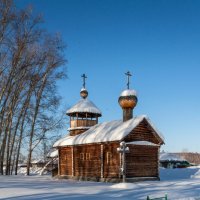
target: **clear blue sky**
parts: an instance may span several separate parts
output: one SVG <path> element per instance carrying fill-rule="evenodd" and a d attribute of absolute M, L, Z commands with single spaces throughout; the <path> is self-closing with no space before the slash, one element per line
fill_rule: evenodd
<path fill-rule="evenodd" d="M 138 93 L 138 104 L 134 111 L 134 115 L 147 114 L 156 126 L 164 135 L 166 144 L 161 148 L 167 151 L 181 151 L 185 149 L 196 152 L 200 152 L 200 33 L 200 1 L 196 0 L 104 0 L 16 0 L 17 7 L 23 7 L 28 4 L 32 4 L 36 12 L 43 13 L 45 21 L 44 26 L 51 32 L 60 32 L 67 46 L 66 52 L 66 57 L 68 60 L 68 79 L 59 84 L 59 90 L 64 99 L 63 103 L 67 107 L 72 105 L 79 100 L 79 92 L 82 86 L 81 74 L 86 73 L 88 77 L 86 86 L 89 92 L 89 97 L 101 110 L 103 114 L 101 121 L 109 121 L 122 118 L 122 111 L 118 104 L 118 98 L 120 93 L 126 86 L 126 79 L 124 73 L 129 69 L 133 74 L 131 81 L 131 88 L 135 89 Z"/>

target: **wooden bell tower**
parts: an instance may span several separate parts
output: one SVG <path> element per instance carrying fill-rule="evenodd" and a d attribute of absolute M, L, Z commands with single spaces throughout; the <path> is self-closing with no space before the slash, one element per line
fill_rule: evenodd
<path fill-rule="evenodd" d="M 68 129 L 70 133 L 71 136 L 77 135 L 82 133 L 89 129 L 90 127 L 95 125 L 98 124 L 98 118 L 102 116 L 101 111 L 97 108 L 95 104 L 89 100 L 88 99 L 88 92 L 86 88 L 86 79 L 87 77 L 84 73 L 81 77 L 83 78 L 83 86 L 80 92 L 81 100 L 71 108 L 68 110 L 66 114 L 70 117 L 70 128 Z"/>

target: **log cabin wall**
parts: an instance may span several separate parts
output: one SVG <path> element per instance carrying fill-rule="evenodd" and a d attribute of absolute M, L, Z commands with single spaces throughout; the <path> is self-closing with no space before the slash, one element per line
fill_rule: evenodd
<path fill-rule="evenodd" d="M 140 141 L 147 141 L 157 144 L 159 144 L 159 141 L 155 135 L 157 134 L 154 131 L 149 125 L 146 121 L 147 120 L 143 120 L 129 135 L 124 138 L 125 142 Z"/>
<path fill-rule="evenodd" d="M 120 159 L 120 155 L 117 149 L 119 147 L 119 143 L 108 143 L 103 145 L 103 177 L 106 178 L 119 178 Z"/>
<path fill-rule="evenodd" d="M 92 120 L 86 119 L 74 119 L 76 120 L 71 120 L 70 123 L 70 128 L 83 127 L 89 127 L 93 126 L 97 124 L 97 119 L 94 120 L 90 119 Z"/>
<path fill-rule="evenodd" d="M 99 144 L 95 144 L 91 145 L 86 145 L 74 146 L 74 175 L 77 177 L 93 177 L 100 178 L 101 176 L 101 145 Z"/>
<path fill-rule="evenodd" d="M 119 178 L 120 159 L 120 155 L 117 151 L 117 147 L 119 147 L 119 143 L 109 143 L 105 144 L 101 144 L 83 145 L 79 145 L 71 147 L 64 147 L 60 148 L 59 152 L 60 162 L 59 164 L 60 168 L 60 175 L 63 176 L 87 177 L 106 178 Z M 73 158 L 72 160 L 72 156 L 73 154 Z"/>
<path fill-rule="evenodd" d="M 130 177 L 159 177 L 158 161 L 158 157 L 159 147 L 157 146 L 152 146 L 134 145 L 128 145 L 130 152 L 126 154 L 126 170 L 127 178 Z"/>
<path fill-rule="evenodd" d="M 72 174 L 72 147 L 63 147 L 59 149 L 59 169 L 60 171 L 59 170 L 61 177 L 62 175 L 71 176 Z"/>
<path fill-rule="evenodd" d="M 89 129 L 77 129 L 75 130 L 70 130 L 70 136 L 73 136 L 78 135 L 82 133 L 83 133 Z"/>
<path fill-rule="evenodd" d="M 98 179 L 102 178 L 105 179 L 116 179 L 120 178 L 120 172 L 119 170 L 121 166 L 120 161 L 120 155 L 117 149 L 119 146 L 119 142 L 114 143 L 84 145 L 80 145 L 68 147 L 63 147 L 59 149 L 59 156 L 60 160 L 59 164 L 60 174 L 62 176 L 70 176 L 90 178 L 91 177 Z M 158 164 L 158 158 L 159 146 L 152 146 L 138 145 L 128 144 L 130 151 L 129 153 L 126 153 L 126 170 L 127 178 L 142 177 L 159 177 Z"/>

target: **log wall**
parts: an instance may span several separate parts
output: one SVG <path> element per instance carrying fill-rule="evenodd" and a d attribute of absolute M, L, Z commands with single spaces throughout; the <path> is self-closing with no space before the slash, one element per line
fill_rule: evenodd
<path fill-rule="evenodd" d="M 117 147 L 119 147 L 119 143 L 111 143 L 109 144 L 78 145 L 71 147 L 63 147 L 59 150 L 60 164 L 60 175 L 80 177 L 86 177 L 107 178 L 118 178 L 119 176 L 120 160 L 120 156 L 118 152 L 117 151 Z M 72 155 L 74 156 L 72 160 Z M 72 150 L 73 148 L 73 152 L 72 154 Z"/>
<path fill-rule="evenodd" d="M 117 147 L 119 147 L 119 143 L 111 143 L 109 144 L 105 144 L 101 146 L 100 144 L 92 145 L 85 145 L 70 147 L 63 147 L 59 150 L 60 164 L 60 175 L 80 177 L 110 178 L 120 178 L 120 173 L 119 169 L 121 165 L 120 156 L 119 152 L 117 152 Z M 152 146 L 136 145 L 128 144 L 130 152 L 126 154 L 126 163 L 127 177 L 159 177 L 158 164 L 158 158 L 159 146 Z M 74 157 L 72 160 L 72 148 Z M 103 148 L 103 154 L 102 151 L 102 146 Z"/>
<path fill-rule="evenodd" d="M 66 175 L 71 176 L 72 174 L 72 147 L 63 147 L 59 149 L 59 155 L 60 175 Z"/>
<path fill-rule="evenodd" d="M 80 146 L 74 146 L 74 175 L 78 177 L 101 177 L 101 146 L 99 145 L 82 145 Z"/>
<path fill-rule="evenodd" d="M 104 145 L 103 154 L 103 162 L 104 166 L 103 171 L 104 172 L 103 174 L 104 178 L 119 178 L 120 159 L 120 155 L 118 151 L 117 153 L 117 148 L 119 147 L 119 143 L 109 143 L 111 144 L 106 144 Z"/>
<path fill-rule="evenodd" d="M 83 133 L 89 129 L 78 129 L 76 130 L 70 130 L 70 136 L 73 136 Z"/>
<path fill-rule="evenodd" d="M 155 146 L 151 146 L 135 145 L 128 145 L 130 150 L 130 152 L 126 154 L 126 163 L 127 177 L 157 177 L 159 176 L 158 167 L 158 151 L 159 147 Z"/>
<path fill-rule="evenodd" d="M 157 144 L 161 143 L 160 142 L 155 136 L 156 134 L 152 128 L 150 127 L 146 121 L 147 120 L 143 120 L 127 137 L 125 137 L 125 142 L 140 141 L 147 141 Z"/>
<path fill-rule="evenodd" d="M 76 120 L 71 120 L 70 122 L 70 126 L 71 128 L 80 127 L 88 127 L 93 126 L 97 124 L 97 120 L 95 119 L 96 120 L 82 119 L 74 119 Z"/>

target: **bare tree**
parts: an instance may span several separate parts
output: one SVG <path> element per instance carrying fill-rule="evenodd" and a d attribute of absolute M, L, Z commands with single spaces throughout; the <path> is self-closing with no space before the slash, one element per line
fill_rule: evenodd
<path fill-rule="evenodd" d="M 0 174 L 4 174 L 4 164 L 5 166 L 5 174 L 11 174 L 15 164 L 15 174 L 17 174 L 17 169 L 22 143 L 28 139 L 27 173 L 29 176 L 32 156 L 32 152 L 43 139 L 46 133 L 58 128 L 57 123 L 46 123 L 55 121 L 53 114 L 60 104 L 60 99 L 57 93 L 57 81 L 66 77 L 64 67 L 65 62 L 63 51 L 65 47 L 61 39 L 58 35 L 53 36 L 41 29 L 42 20 L 40 16 L 33 17 L 31 7 L 21 10 L 17 10 L 14 5 L 12 0 L 0 0 Z"/>

